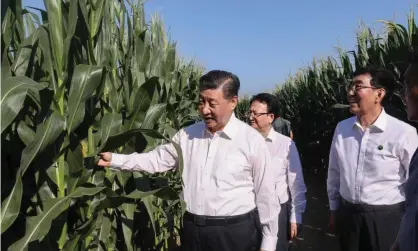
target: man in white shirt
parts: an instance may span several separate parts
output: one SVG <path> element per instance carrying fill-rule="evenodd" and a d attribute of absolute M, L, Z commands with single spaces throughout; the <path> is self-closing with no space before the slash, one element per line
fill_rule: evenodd
<path fill-rule="evenodd" d="M 302 216 L 306 207 L 306 200 L 305 195 L 306 191 L 299 154 L 295 144 L 291 138 L 275 131 L 272 124 L 275 118 L 275 114 L 279 107 L 278 101 L 276 97 L 268 93 L 261 93 L 252 97 L 250 101 L 250 110 L 248 114 L 250 125 L 257 130 L 264 136 L 271 155 L 273 159 L 273 164 L 277 167 L 276 182 L 276 195 L 279 199 L 281 206 L 279 217 L 279 231 L 276 251 L 287 251 L 289 246 L 289 241 L 296 237 L 298 233 L 298 227 L 302 222 Z M 287 208 L 290 207 L 290 212 Z"/>
<path fill-rule="evenodd" d="M 249 251 L 261 249 L 273 251 L 276 247 L 278 227 L 278 201 L 275 195 L 275 170 L 276 166 L 272 165 L 271 158 L 263 137 L 255 130 L 235 117 L 234 110 L 237 105 L 237 100 L 240 83 L 238 77 L 231 73 L 224 71 L 215 70 L 207 73 L 200 80 L 200 93 L 199 110 L 204 121 L 192 125 L 182 129 L 172 138 L 182 149 L 184 168 L 182 175 L 184 183 L 183 194 L 187 212 L 184 216 L 184 228 L 181 235 L 182 250 L 191 251 L 201 251 L 212 250 L 227 251 L 231 250 Z M 178 156 L 172 144 L 164 144 L 147 153 L 125 155 L 106 153 L 102 153 L 98 165 L 133 171 L 145 171 L 151 173 L 162 172 L 178 167 Z"/>
<path fill-rule="evenodd" d="M 389 251 L 396 237 L 405 208 L 404 185 L 407 179 L 408 169 L 413 154 L 418 145 L 418 137 L 415 128 L 387 114 L 382 105 L 393 92 L 396 83 L 392 75 L 384 69 L 369 66 L 355 71 L 353 80 L 347 87 L 348 99 L 351 111 L 355 116 L 340 122 L 336 127 L 330 150 L 327 187 L 331 213 L 329 226 L 339 234 L 341 251 L 356 251 L 360 250 L 375 251 Z"/>

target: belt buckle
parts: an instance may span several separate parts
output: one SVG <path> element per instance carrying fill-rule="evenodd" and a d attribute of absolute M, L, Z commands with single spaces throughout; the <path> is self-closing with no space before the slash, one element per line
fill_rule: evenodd
<path fill-rule="evenodd" d="M 203 216 L 197 217 L 195 215 L 194 219 L 194 223 L 197 225 L 202 226 L 207 225 L 205 224 L 206 222 L 206 217 Z"/>

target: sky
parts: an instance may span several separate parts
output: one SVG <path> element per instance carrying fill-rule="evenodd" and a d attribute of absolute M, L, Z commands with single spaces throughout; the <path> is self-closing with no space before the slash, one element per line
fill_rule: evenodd
<path fill-rule="evenodd" d="M 356 44 L 355 35 L 361 21 L 381 34 L 383 29 L 378 20 L 391 20 L 403 24 L 407 24 L 407 15 L 412 7 L 418 13 L 418 0 L 352 0 L 348 1 L 338 0 L 231 0 L 148 0 L 145 5 L 145 10 L 148 20 L 152 14 L 157 13 L 163 17 L 166 28 L 170 33 L 171 39 L 177 41 L 179 54 L 187 59 L 194 59 L 204 66 L 206 70 L 220 69 L 233 72 L 239 77 L 241 84 L 240 95 L 251 95 L 261 92 L 271 92 L 276 86 L 284 82 L 290 75 L 307 66 L 311 63 L 313 58 L 323 58 L 329 56 L 336 56 L 336 47 L 341 47 L 347 50 L 353 50 Z M 39 0 L 23 0 L 23 5 L 45 9 L 43 1 Z"/>

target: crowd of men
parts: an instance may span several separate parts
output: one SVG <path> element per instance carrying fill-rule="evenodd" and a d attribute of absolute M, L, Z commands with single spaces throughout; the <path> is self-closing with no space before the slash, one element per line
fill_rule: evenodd
<path fill-rule="evenodd" d="M 183 166 L 183 198 L 186 204 L 181 240 L 182 251 L 217 251 L 288 250 L 289 242 L 299 233 L 306 204 L 305 195 L 306 191 L 299 154 L 293 139 L 290 123 L 278 115 L 279 105 L 276 97 L 267 93 L 257 94 L 251 98 L 247 124 L 235 117 L 234 110 L 238 104 L 239 78 L 232 73 L 214 69 L 202 76 L 199 83 L 200 89 L 199 110 L 203 120 L 178 131 L 172 139 L 182 148 Z M 417 207 L 418 173 L 414 156 L 418 145 L 418 137 L 415 128 L 387 114 L 383 106 L 396 89 L 396 80 L 387 70 L 370 66 L 356 71 L 347 88 L 350 110 L 354 116 L 337 124 L 331 146 L 327 184 L 330 207 L 330 228 L 338 235 L 341 251 L 417 251 Z M 142 171 L 151 173 L 168 171 L 178 166 L 178 155 L 173 145 L 168 142 L 147 153 L 119 154 L 107 152 L 101 154 L 97 165 L 119 170 Z M 404 95 L 409 119 L 418 121 L 418 65 L 411 65 L 405 75 Z"/>

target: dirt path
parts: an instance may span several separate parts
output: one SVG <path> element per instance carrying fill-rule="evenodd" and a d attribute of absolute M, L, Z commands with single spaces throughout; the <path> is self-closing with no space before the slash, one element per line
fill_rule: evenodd
<path fill-rule="evenodd" d="M 308 250 L 313 251 L 339 251 L 336 237 L 328 232 L 328 220 L 329 212 L 328 201 L 326 191 L 326 177 L 323 175 L 317 175 L 309 172 L 305 172 L 304 177 L 307 188 L 307 192 L 306 196 L 307 200 L 307 207 L 303 217 L 303 222 L 302 231 L 299 237 L 291 243 L 291 248 L 288 250 L 295 251 L 304 251 Z"/>

